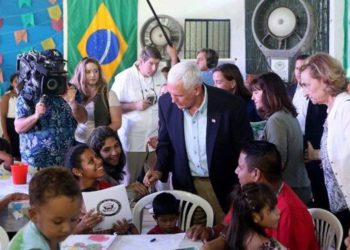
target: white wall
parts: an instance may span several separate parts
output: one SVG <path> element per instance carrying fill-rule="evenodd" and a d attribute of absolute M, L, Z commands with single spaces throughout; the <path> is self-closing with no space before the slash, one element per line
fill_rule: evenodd
<path fill-rule="evenodd" d="M 245 72 L 245 10 L 244 0 L 165 0 L 150 0 L 151 3 L 156 13 L 168 15 L 174 18 L 184 27 L 186 17 L 187 18 L 201 18 L 224 19 L 231 19 L 231 58 L 237 58 L 236 64 L 244 74 Z M 146 20 L 153 16 L 146 0 L 139 0 L 138 27 L 138 35 L 142 27 Z M 140 52 L 140 41 L 138 44 L 138 49 Z M 180 57 L 182 57 L 180 53 Z"/>
<path fill-rule="evenodd" d="M 231 58 L 236 59 L 237 57 L 236 63 L 244 75 L 246 71 L 245 58 L 245 7 L 244 0 L 160 0 L 150 0 L 157 14 L 163 14 L 171 16 L 174 18 L 184 27 L 184 22 L 185 18 L 204 18 L 231 19 Z M 343 60 L 343 37 L 344 39 L 343 23 L 344 1 L 340 0 L 330 0 L 330 49 L 329 53 L 337 58 L 342 62 Z M 139 0 L 139 9 L 138 20 L 139 34 L 142 27 L 146 20 L 153 16 L 151 11 L 148 6 L 146 0 Z M 137 48 L 140 52 L 140 41 Z"/>
<path fill-rule="evenodd" d="M 344 46 L 344 29 L 343 25 L 344 11 L 344 1 L 340 0 L 330 0 L 330 26 L 329 49 L 329 53 L 333 56 L 337 58 L 342 63 L 343 63 L 344 51 L 343 52 Z"/>

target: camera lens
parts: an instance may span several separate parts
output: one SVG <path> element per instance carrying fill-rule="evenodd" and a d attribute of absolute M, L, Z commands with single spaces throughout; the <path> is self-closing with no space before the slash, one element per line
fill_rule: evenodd
<path fill-rule="evenodd" d="M 58 85 L 58 81 L 55 79 L 49 79 L 47 82 L 47 89 L 49 90 L 53 90 L 57 89 Z"/>

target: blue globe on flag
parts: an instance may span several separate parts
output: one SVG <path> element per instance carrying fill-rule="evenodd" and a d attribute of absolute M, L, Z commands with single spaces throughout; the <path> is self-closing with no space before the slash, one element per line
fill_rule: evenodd
<path fill-rule="evenodd" d="M 119 51 L 120 44 L 117 36 L 111 31 L 107 29 L 101 29 L 94 32 L 88 37 L 86 45 L 86 50 L 89 57 L 95 58 L 103 65 L 108 64 L 117 58 Z"/>

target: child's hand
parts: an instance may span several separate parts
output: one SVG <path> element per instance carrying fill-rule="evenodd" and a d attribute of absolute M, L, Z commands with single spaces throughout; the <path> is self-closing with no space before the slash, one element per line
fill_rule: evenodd
<path fill-rule="evenodd" d="M 93 209 L 89 211 L 82 217 L 82 218 L 80 222 L 78 224 L 76 228 L 75 233 L 79 233 L 91 231 L 93 227 L 94 227 L 103 220 L 103 216 L 99 213 L 95 212 L 95 210 Z"/>
<path fill-rule="evenodd" d="M 139 182 L 136 182 L 132 183 L 126 187 L 129 190 L 131 190 L 136 193 L 138 198 L 142 197 L 148 194 L 148 188 L 146 186 Z"/>
<path fill-rule="evenodd" d="M 124 220 L 119 220 L 114 224 L 113 225 L 113 229 L 116 233 L 121 235 L 130 233 L 131 234 L 139 234 L 139 233 L 136 227 L 133 223 L 128 223 L 126 219 L 122 219 Z"/>

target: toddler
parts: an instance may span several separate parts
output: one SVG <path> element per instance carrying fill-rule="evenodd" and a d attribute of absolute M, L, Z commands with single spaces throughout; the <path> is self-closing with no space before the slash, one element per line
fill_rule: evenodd
<path fill-rule="evenodd" d="M 81 192 L 77 182 L 69 171 L 61 167 L 50 167 L 37 172 L 31 180 L 29 186 L 29 197 L 30 203 L 29 214 L 30 222 L 18 232 L 11 241 L 9 247 L 10 250 L 37 249 L 46 250 L 56 250 L 60 249 L 59 243 L 66 239 L 73 231 L 76 226 L 79 217 L 81 204 L 82 200 L 81 196 Z"/>

